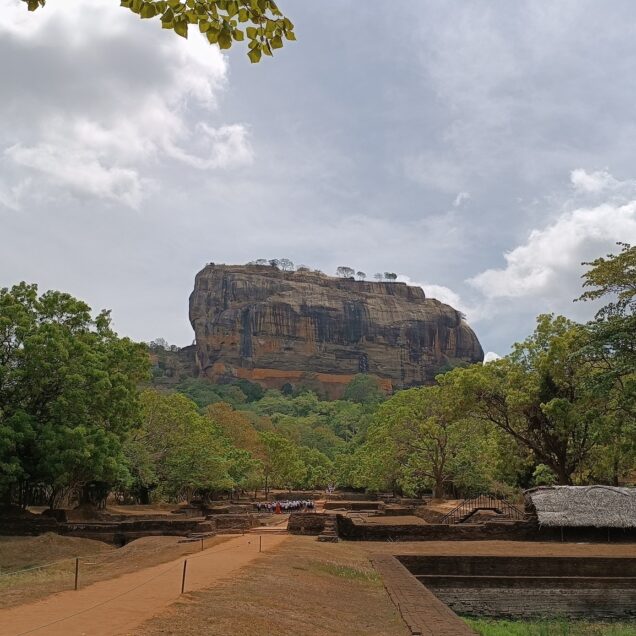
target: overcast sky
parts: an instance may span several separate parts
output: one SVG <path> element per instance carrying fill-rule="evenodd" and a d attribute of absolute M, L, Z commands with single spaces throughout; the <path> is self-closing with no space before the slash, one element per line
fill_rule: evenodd
<path fill-rule="evenodd" d="M 331 274 L 341 264 L 369 273 L 391 271 L 465 312 L 486 350 L 502 354 L 532 331 L 536 314 L 556 311 L 582 321 L 592 317 L 592 307 L 571 301 L 580 294 L 581 262 L 614 250 L 616 240 L 636 242 L 636 4 L 631 0 L 426 1 L 385 3 L 378 0 L 280 0 L 279 4 L 295 23 L 298 41 L 253 66 L 240 46 L 225 56 L 194 33 L 188 42 L 120 8 L 118 0 L 50 0 L 45 8 L 29 14 L 20 0 L 0 0 L 0 287 L 24 280 L 77 295 L 96 309 L 111 308 L 118 332 L 145 341 L 160 337 L 183 346 L 194 338 L 186 313 L 195 275 L 207 262 L 243 263 L 258 258 L 285 257 Z"/>

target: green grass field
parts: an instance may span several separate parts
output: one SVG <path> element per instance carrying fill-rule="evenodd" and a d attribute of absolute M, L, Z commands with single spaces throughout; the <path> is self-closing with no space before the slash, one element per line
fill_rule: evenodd
<path fill-rule="evenodd" d="M 636 622 L 619 622 L 605 623 L 582 621 L 554 620 L 539 621 L 535 622 L 464 618 L 480 636 L 636 636 Z"/>

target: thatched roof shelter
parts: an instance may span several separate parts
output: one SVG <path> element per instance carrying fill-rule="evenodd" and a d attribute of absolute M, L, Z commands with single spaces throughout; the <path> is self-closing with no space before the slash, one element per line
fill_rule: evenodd
<path fill-rule="evenodd" d="M 594 486 L 555 486 L 534 488 L 525 492 L 527 509 L 536 514 L 540 526 L 561 527 L 636 528 L 636 488 L 625 488 L 596 485 Z"/>

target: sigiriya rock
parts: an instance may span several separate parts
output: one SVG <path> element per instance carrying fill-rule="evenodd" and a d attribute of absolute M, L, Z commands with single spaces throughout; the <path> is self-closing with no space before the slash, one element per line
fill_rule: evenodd
<path fill-rule="evenodd" d="M 305 271 L 285 272 L 269 266 L 253 265 L 238 266 L 209 264 L 197 274 L 189 305 L 189 317 L 195 333 L 197 363 L 201 373 L 217 383 L 244 378 L 267 388 L 307 386 L 333 398 L 339 397 L 352 378 L 360 372 L 376 375 L 385 390 L 429 384 L 440 371 L 459 364 L 482 362 L 483 350 L 475 334 L 457 310 L 435 299 L 426 298 L 422 288 L 395 282 L 372 282 L 330 277 L 318 272 Z"/>

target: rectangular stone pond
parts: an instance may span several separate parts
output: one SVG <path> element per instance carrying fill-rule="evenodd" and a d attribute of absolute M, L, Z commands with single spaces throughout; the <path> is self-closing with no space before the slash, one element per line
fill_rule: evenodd
<path fill-rule="evenodd" d="M 507 618 L 551 618 L 555 617 L 576 618 L 615 619 L 636 618 L 636 558 L 565 557 L 426 556 L 407 555 L 396 557 L 416 578 L 454 611 L 461 615 Z"/>

